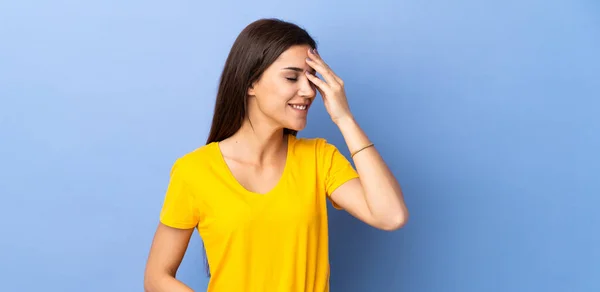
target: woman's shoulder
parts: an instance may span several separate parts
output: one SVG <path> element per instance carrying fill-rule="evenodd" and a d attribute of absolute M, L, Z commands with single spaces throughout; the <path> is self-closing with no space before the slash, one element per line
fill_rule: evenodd
<path fill-rule="evenodd" d="M 327 141 L 323 138 L 319 137 L 300 137 L 292 136 L 291 139 L 292 137 L 293 146 L 296 148 L 309 148 L 318 147 L 318 146 Z"/>
<path fill-rule="evenodd" d="M 294 137 L 294 143 L 295 143 L 301 146 L 322 147 L 334 146 L 333 144 L 329 142 L 329 140 L 323 137 Z"/>
<path fill-rule="evenodd" d="M 323 151 L 332 146 L 326 138 L 320 137 L 293 137 L 293 147 L 295 152 L 301 154 L 308 154 L 310 153 L 318 156 L 323 153 Z"/>
<path fill-rule="evenodd" d="M 218 152 L 215 151 L 216 147 L 217 147 L 215 143 L 211 143 L 206 145 L 200 146 L 182 154 L 175 158 L 174 166 L 183 170 L 187 172 L 194 172 L 205 168 L 213 162 L 217 157 Z"/>

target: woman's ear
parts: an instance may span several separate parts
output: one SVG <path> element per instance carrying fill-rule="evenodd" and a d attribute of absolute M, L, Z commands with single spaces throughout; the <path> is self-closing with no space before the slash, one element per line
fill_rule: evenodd
<path fill-rule="evenodd" d="M 251 83 L 247 91 L 247 95 L 250 96 L 255 96 L 255 91 L 256 81 L 255 81 Z"/>

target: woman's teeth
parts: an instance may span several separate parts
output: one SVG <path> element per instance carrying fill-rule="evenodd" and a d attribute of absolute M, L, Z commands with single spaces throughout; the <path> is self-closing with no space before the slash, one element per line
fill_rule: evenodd
<path fill-rule="evenodd" d="M 296 105 L 292 104 L 291 106 L 296 109 L 301 110 L 306 110 L 307 106 L 308 105 Z"/>

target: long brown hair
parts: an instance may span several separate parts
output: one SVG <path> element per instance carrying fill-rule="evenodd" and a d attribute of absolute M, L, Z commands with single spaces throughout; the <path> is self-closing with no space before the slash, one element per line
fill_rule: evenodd
<path fill-rule="evenodd" d="M 247 114 L 247 92 L 251 85 L 258 80 L 266 69 L 285 51 L 293 45 L 306 45 L 316 49 L 316 43 L 307 31 L 295 24 L 278 19 L 269 18 L 256 20 L 244 28 L 236 39 L 230 51 L 220 78 L 211 127 L 206 143 L 219 142 L 233 135 L 240 129 Z M 204 249 L 204 255 L 207 275 L 210 276 L 210 270 Z M 284 134 L 297 135 L 296 131 L 289 129 L 284 129 Z"/>

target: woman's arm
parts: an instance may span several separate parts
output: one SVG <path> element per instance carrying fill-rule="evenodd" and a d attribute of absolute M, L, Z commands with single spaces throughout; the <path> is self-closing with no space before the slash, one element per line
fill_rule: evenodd
<path fill-rule="evenodd" d="M 408 218 L 408 212 L 399 183 L 391 172 L 375 147 L 369 147 L 356 154 L 353 158 L 360 178 L 350 180 L 339 187 L 330 195 L 332 200 L 338 205 L 359 219 L 375 227 L 386 230 L 394 230 L 403 226 Z M 335 74 L 315 51 L 309 50 L 306 63 L 322 75 L 322 79 L 306 71 L 307 78 L 317 87 L 323 98 L 324 104 L 333 121 L 339 128 L 351 153 L 357 151 L 370 144 L 370 141 L 351 114 L 344 88 L 343 80 Z"/>
<path fill-rule="evenodd" d="M 360 178 L 351 180 L 337 188 L 331 195 L 332 200 L 341 207 L 359 219 L 375 227 L 385 230 L 395 230 L 402 227 L 408 219 L 408 211 L 404 201 L 402 191 L 398 182 L 375 147 L 368 147 L 356 153 L 353 159 Z M 336 121 L 351 153 L 353 153 L 370 144 L 369 139 L 353 118 Z"/>
<path fill-rule="evenodd" d="M 195 229 L 178 229 L 167 226 L 161 223 L 159 223 L 153 239 L 146 266 L 144 278 L 144 288 L 146 292 L 193 292 L 193 290 L 175 278 L 176 273 L 187 249 L 192 234 Z"/>

